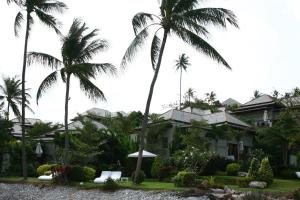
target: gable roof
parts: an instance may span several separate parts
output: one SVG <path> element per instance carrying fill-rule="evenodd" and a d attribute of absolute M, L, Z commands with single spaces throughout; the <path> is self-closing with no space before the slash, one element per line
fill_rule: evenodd
<path fill-rule="evenodd" d="M 191 123 L 192 120 L 199 121 L 206 121 L 208 124 L 213 125 L 222 124 L 226 124 L 226 123 L 242 127 L 248 128 L 252 127 L 251 126 L 241 120 L 230 114 L 225 111 L 210 114 L 204 115 L 200 115 L 193 113 L 186 112 L 173 109 L 168 111 L 160 116 L 166 120 L 171 120 L 179 122 L 187 123 Z"/>
<path fill-rule="evenodd" d="M 236 105 L 240 106 L 242 104 L 234 99 L 230 98 L 229 98 L 221 103 L 223 104 L 221 105 L 226 106 Z"/>
<path fill-rule="evenodd" d="M 250 106 L 259 104 L 274 103 L 275 103 L 274 98 L 268 95 L 265 94 L 261 96 L 250 101 L 246 103 L 241 105 L 241 107 Z"/>

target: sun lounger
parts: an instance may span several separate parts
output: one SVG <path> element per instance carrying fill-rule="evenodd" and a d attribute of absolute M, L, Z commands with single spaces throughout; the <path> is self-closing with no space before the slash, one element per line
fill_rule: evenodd
<path fill-rule="evenodd" d="M 120 171 L 112 171 L 111 175 L 110 176 L 111 179 L 115 181 L 119 181 L 121 178 L 121 176 L 122 172 Z"/>
<path fill-rule="evenodd" d="M 300 172 L 296 172 L 296 175 L 299 179 L 300 177 Z"/>
<path fill-rule="evenodd" d="M 102 171 L 101 176 L 98 178 L 94 179 L 94 183 L 103 183 L 110 177 L 112 172 L 110 171 Z"/>
<path fill-rule="evenodd" d="M 50 175 L 43 175 L 38 177 L 38 180 L 45 181 L 51 181 L 53 178 L 52 174 Z"/>

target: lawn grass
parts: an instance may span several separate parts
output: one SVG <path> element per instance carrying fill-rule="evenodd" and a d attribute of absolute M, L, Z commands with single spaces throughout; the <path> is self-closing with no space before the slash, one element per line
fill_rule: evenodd
<path fill-rule="evenodd" d="M 217 183 L 226 185 L 231 188 L 236 190 L 243 191 L 257 191 L 270 192 L 272 193 L 277 192 L 284 193 L 288 192 L 292 192 L 299 188 L 300 188 L 300 180 L 295 179 L 295 180 L 275 179 L 274 180 L 272 184 L 267 188 L 263 189 L 241 188 L 237 187 L 236 180 L 241 179 L 241 177 L 229 176 L 216 176 L 215 178 L 215 182 Z"/>

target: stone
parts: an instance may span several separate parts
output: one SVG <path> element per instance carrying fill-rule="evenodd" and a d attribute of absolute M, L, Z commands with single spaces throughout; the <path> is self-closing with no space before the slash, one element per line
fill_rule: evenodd
<path fill-rule="evenodd" d="M 249 174 L 246 172 L 238 172 L 238 176 L 241 177 L 245 177 Z"/>
<path fill-rule="evenodd" d="M 267 183 L 262 181 L 252 181 L 249 183 L 249 187 L 252 188 L 256 188 L 263 189 L 267 187 Z"/>
<path fill-rule="evenodd" d="M 217 189 L 211 188 L 210 191 L 212 191 L 214 193 L 222 194 L 226 192 L 222 189 Z"/>

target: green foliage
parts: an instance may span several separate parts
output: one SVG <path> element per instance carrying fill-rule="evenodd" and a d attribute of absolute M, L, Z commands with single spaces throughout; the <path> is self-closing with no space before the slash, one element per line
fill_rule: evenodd
<path fill-rule="evenodd" d="M 138 184 L 142 183 L 145 179 L 145 175 L 144 171 L 140 170 L 138 174 L 137 179 L 135 183 Z M 135 175 L 135 171 L 134 171 L 131 176 L 132 182 L 134 179 Z"/>
<path fill-rule="evenodd" d="M 55 167 L 58 165 L 56 164 L 42 164 L 44 165 L 40 165 L 37 169 L 37 174 L 40 176 L 45 174 L 45 172 L 50 171 Z"/>
<path fill-rule="evenodd" d="M 52 123 L 51 122 L 47 123 L 42 122 L 38 122 L 36 123 L 30 128 L 26 130 L 26 131 L 31 138 L 38 138 L 44 134 L 45 134 L 57 129 L 58 127 L 57 123 L 56 125 L 52 125 Z"/>
<path fill-rule="evenodd" d="M 291 168 L 283 168 L 285 169 L 281 169 L 280 172 L 280 177 L 284 179 L 295 179 L 297 178 L 296 174 L 296 170 L 297 172 L 298 170 Z"/>
<path fill-rule="evenodd" d="M 258 176 L 260 181 L 264 181 L 268 183 L 269 184 L 271 184 L 273 181 L 273 177 L 274 177 L 272 168 L 271 167 L 269 161 L 269 160 L 267 157 L 265 158 L 261 161 L 261 163 L 260 167 L 258 171 Z"/>
<path fill-rule="evenodd" d="M 188 130 L 188 132 L 186 135 L 182 135 L 183 144 L 189 148 L 190 147 L 194 147 L 198 149 L 204 150 L 208 150 L 209 142 L 207 138 L 206 139 L 205 134 L 209 126 L 207 122 L 205 121 L 193 121 L 191 122 L 191 126 Z"/>
<path fill-rule="evenodd" d="M 255 179 L 258 177 L 258 172 L 260 165 L 259 160 L 255 158 L 254 157 L 251 161 L 251 163 L 248 171 L 248 175 L 247 177 Z"/>
<path fill-rule="evenodd" d="M 72 181 L 80 182 L 83 181 L 88 181 L 92 180 L 95 176 L 95 172 L 96 172 L 93 168 L 87 167 L 75 166 L 71 166 L 70 169 L 68 176 L 69 180 Z"/>
<path fill-rule="evenodd" d="M 13 126 L 12 122 L 9 121 L 0 117 L 0 154 L 2 154 L 4 150 L 8 148 L 9 142 L 13 139 L 11 135 L 12 127 Z"/>
<path fill-rule="evenodd" d="M 48 176 L 52 174 L 52 172 L 51 171 L 47 171 L 43 174 Z"/>
<path fill-rule="evenodd" d="M 244 177 L 240 179 L 237 179 L 237 185 L 241 188 L 248 188 L 249 187 L 249 183 L 254 180 L 255 180 L 255 179 L 248 177 Z"/>
<path fill-rule="evenodd" d="M 300 200 L 300 189 L 298 189 L 294 191 L 293 194 L 293 199 L 296 200 Z"/>
<path fill-rule="evenodd" d="M 211 159 L 212 159 L 217 155 L 213 152 L 203 152 L 202 150 L 195 148 L 191 147 L 183 150 L 180 150 L 173 154 L 171 159 L 177 168 L 181 170 L 185 170 L 187 169 L 191 171 L 194 171 L 200 174 L 201 174 L 204 169 Z"/>
<path fill-rule="evenodd" d="M 178 173 L 173 179 L 173 181 L 176 187 L 190 187 L 195 186 L 196 182 L 196 173 L 194 172 L 190 172 L 182 171 Z"/>
<path fill-rule="evenodd" d="M 227 175 L 232 176 L 236 176 L 241 167 L 239 163 L 230 163 L 232 164 L 228 164 L 226 167 L 226 171 Z"/>
<path fill-rule="evenodd" d="M 109 191 L 113 191 L 119 188 L 119 187 L 118 183 L 113 180 L 114 179 L 108 178 L 105 182 L 103 186 L 103 189 Z"/>
<path fill-rule="evenodd" d="M 158 176 L 158 172 L 159 170 L 163 165 L 164 164 L 162 158 L 159 156 L 155 157 L 155 158 L 151 168 L 151 176 L 155 178 L 159 177 Z"/>
<path fill-rule="evenodd" d="M 149 126 L 147 130 L 146 138 L 147 144 L 146 142 L 146 147 L 149 151 L 154 152 L 158 152 L 163 148 L 168 148 L 168 141 L 164 142 L 167 138 L 165 135 L 166 131 L 172 126 L 170 122 L 163 122 L 159 123 L 150 125 Z"/>
<path fill-rule="evenodd" d="M 165 166 L 161 167 L 158 171 L 158 177 L 159 181 L 163 181 L 170 180 L 172 176 L 176 175 L 178 171 L 177 170 L 175 167 L 171 166 Z"/>

